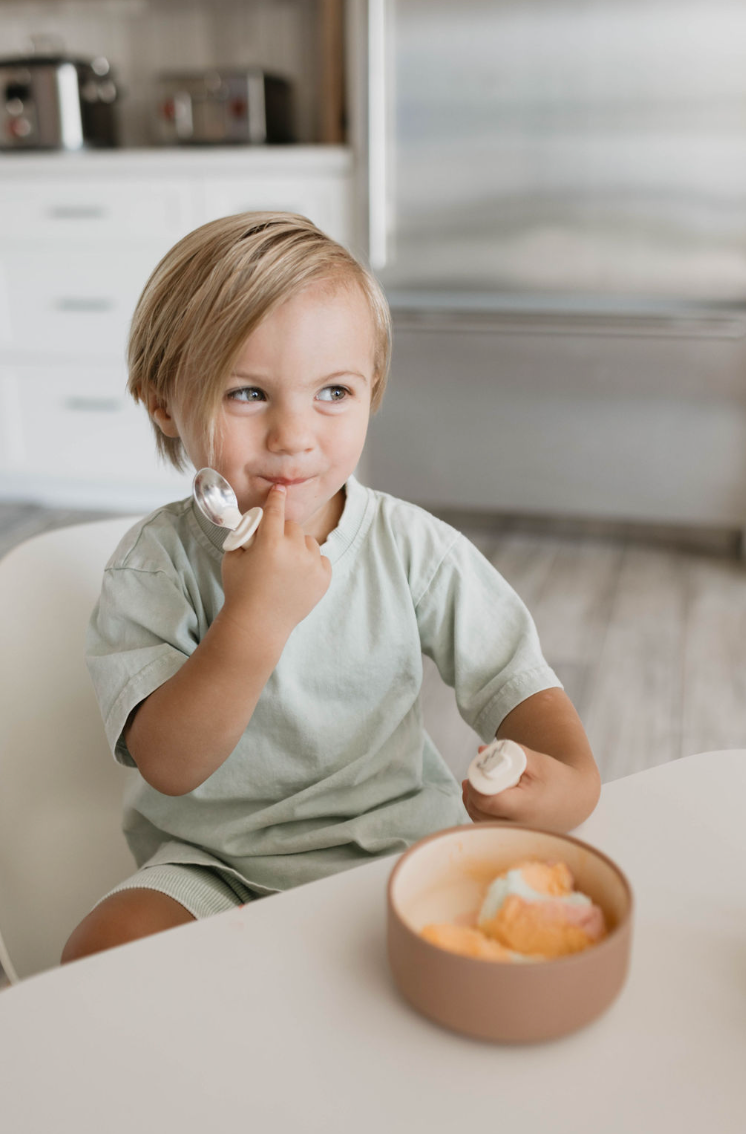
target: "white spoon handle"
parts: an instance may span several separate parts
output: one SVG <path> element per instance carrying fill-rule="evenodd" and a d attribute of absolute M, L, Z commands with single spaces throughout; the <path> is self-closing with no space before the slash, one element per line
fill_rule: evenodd
<path fill-rule="evenodd" d="M 223 545 L 224 551 L 232 551 L 241 547 L 245 548 L 249 546 L 260 523 L 263 515 L 263 510 L 259 507 L 255 507 L 243 515 L 235 528 L 228 535 Z"/>
<path fill-rule="evenodd" d="M 493 795 L 517 784 L 526 768 L 527 760 L 524 749 L 513 740 L 495 740 L 484 749 L 471 763 L 468 770 L 468 779 L 479 792 L 486 795 Z"/>

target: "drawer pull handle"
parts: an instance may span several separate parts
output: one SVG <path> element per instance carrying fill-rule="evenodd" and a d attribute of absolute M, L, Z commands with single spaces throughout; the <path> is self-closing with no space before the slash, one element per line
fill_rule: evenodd
<path fill-rule="evenodd" d="M 62 312 L 79 313 L 103 313 L 113 310 L 115 306 L 114 301 L 106 298 L 90 297 L 62 297 L 55 300 L 53 304 L 55 309 Z"/>
<path fill-rule="evenodd" d="M 75 412 L 92 412 L 115 413 L 120 412 L 123 407 L 121 400 L 113 397 L 77 396 L 72 396 L 65 399 L 63 408 Z"/>
<path fill-rule="evenodd" d="M 106 215 L 106 209 L 98 206 L 72 205 L 60 205 L 49 208 L 48 215 L 54 219 L 67 219 L 78 220 L 103 219 Z"/>

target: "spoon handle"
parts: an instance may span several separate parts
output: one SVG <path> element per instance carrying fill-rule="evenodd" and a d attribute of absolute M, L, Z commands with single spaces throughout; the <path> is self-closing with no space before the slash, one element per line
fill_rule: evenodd
<path fill-rule="evenodd" d="M 256 506 L 243 515 L 235 528 L 229 532 L 223 545 L 224 551 L 233 551 L 240 547 L 247 548 L 252 541 L 263 515 L 263 510 Z"/>
<path fill-rule="evenodd" d="M 507 739 L 499 740 L 495 739 L 470 763 L 467 775 L 470 782 L 481 794 L 494 795 L 517 784 L 528 765 L 524 749 L 514 741 Z"/>

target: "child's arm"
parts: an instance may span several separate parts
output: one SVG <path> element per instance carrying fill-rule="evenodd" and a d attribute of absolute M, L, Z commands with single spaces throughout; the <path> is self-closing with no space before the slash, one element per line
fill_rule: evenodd
<path fill-rule="evenodd" d="M 127 746 L 141 774 L 151 786 L 168 795 L 184 795 L 203 783 L 232 753 L 249 721 L 265 685 L 278 662 L 291 631 L 324 596 L 331 580 L 331 563 L 321 555 L 317 541 L 305 535 L 297 524 L 284 521 L 286 488 L 275 486 L 270 492 L 259 529 L 251 546 L 224 554 L 222 573 L 226 601 L 201 643 L 176 674 L 148 696 L 131 715 L 124 733 Z"/>
<path fill-rule="evenodd" d="M 517 785 L 494 796 L 483 795 L 475 790 L 468 780 L 463 781 L 463 798 L 468 813 L 475 822 L 488 820 L 503 819 L 535 825 L 561 832 L 571 830 L 588 817 L 598 802 L 600 791 L 600 776 L 583 727 L 572 703 L 561 689 L 550 688 L 527 698 L 507 715 L 497 731 L 497 738 L 514 740 L 524 747 L 527 758 L 526 770 Z"/>

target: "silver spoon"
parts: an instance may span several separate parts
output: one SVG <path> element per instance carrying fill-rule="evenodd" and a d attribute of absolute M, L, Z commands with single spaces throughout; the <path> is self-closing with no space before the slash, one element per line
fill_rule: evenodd
<path fill-rule="evenodd" d="M 230 529 L 223 546 L 226 551 L 249 546 L 263 515 L 263 510 L 259 507 L 253 508 L 243 515 L 239 510 L 236 496 L 231 486 L 223 476 L 213 469 L 207 467 L 199 470 L 195 475 L 193 482 L 193 498 L 205 517 L 217 526 Z"/>

